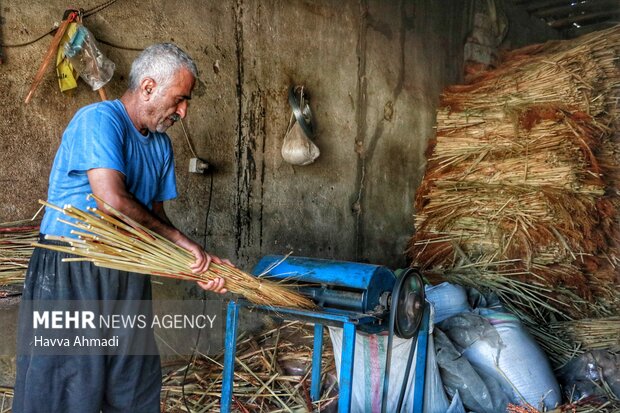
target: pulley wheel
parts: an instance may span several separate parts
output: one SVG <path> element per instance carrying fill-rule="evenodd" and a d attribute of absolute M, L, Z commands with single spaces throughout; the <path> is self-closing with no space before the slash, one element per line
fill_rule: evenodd
<path fill-rule="evenodd" d="M 396 305 L 396 311 L 394 325 L 394 333 L 399 337 L 405 339 L 409 339 L 413 337 L 418 330 L 423 315 L 425 298 L 424 287 L 421 276 L 416 269 L 410 268 L 398 279 L 394 287 L 391 302 L 392 306 Z"/>

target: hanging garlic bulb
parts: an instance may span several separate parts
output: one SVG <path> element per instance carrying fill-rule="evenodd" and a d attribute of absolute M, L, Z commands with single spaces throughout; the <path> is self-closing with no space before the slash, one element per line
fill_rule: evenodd
<path fill-rule="evenodd" d="M 319 148 L 314 144 L 310 138 L 314 135 L 312 124 L 312 114 L 302 85 L 297 87 L 292 87 L 289 91 L 289 102 L 293 110 L 285 136 L 281 151 L 283 159 L 290 164 L 303 166 L 312 163 L 320 154 Z"/>
<path fill-rule="evenodd" d="M 288 130 L 285 136 L 281 151 L 283 159 L 290 164 L 303 166 L 312 163 L 320 154 L 319 148 L 309 139 L 305 135 L 297 122 L 295 122 Z"/>

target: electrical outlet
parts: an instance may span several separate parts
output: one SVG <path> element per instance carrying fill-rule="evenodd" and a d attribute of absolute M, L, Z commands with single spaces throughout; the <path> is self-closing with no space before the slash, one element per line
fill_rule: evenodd
<path fill-rule="evenodd" d="M 209 165 L 206 161 L 199 158 L 191 158 L 189 164 L 189 172 L 192 173 L 203 174 L 209 169 Z"/>

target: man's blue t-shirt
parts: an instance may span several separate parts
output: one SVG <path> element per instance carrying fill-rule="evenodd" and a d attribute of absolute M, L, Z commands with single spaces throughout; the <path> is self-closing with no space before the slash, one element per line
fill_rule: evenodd
<path fill-rule="evenodd" d="M 88 206 L 96 207 L 95 201 L 85 199 L 92 192 L 87 175 L 87 171 L 95 168 L 105 168 L 117 170 L 124 175 L 126 188 L 137 200 L 150 209 L 153 202 L 164 201 L 175 198 L 177 194 L 172 147 L 169 137 L 164 133 L 149 132 L 147 136 L 142 135 L 133 124 L 120 100 L 115 100 L 93 104 L 80 109 L 66 128 L 52 168 L 49 181 L 48 202 L 60 207 L 70 204 L 83 210 Z M 58 218 L 69 219 L 65 215 L 47 207 L 41 226 L 41 233 L 46 234 L 71 236 L 71 226 L 58 222 Z"/>

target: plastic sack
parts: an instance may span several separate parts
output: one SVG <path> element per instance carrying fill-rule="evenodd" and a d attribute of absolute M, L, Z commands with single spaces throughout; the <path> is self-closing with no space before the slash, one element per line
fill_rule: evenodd
<path fill-rule="evenodd" d="M 351 402 L 351 413 L 380 412 L 381 408 L 386 355 L 388 339 L 387 335 L 371 335 L 357 332 L 355 347 Z M 426 361 L 424 399 L 424 413 L 445 413 L 448 409 L 449 404 L 444 391 L 435 356 L 433 338 L 429 336 Z M 411 346 L 415 342 L 411 339 L 407 340 L 394 336 L 390 372 L 390 380 L 388 392 L 387 412 L 395 412 L 403 381 L 407 360 Z M 338 377 L 340 377 L 342 341 L 342 328 L 329 327 Z M 415 361 L 416 353 L 413 360 L 401 412 L 413 412 L 413 407 L 415 368 Z"/>
<path fill-rule="evenodd" d="M 426 299 L 430 302 L 434 310 L 434 322 L 438 323 L 454 315 L 472 310 L 469 305 L 467 292 L 464 287 L 446 282 L 433 286 L 425 285 L 425 293 Z"/>
<path fill-rule="evenodd" d="M 439 371 L 439 366 L 437 362 L 435 354 L 436 354 L 433 335 L 431 334 L 428 338 L 427 353 L 425 375 L 424 400 L 423 413 L 443 413 L 449 411 L 449 402 L 445 392 Z"/>
<path fill-rule="evenodd" d="M 470 363 L 455 347 L 446 334 L 436 327 L 434 333 L 436 349 L 436 357 L 439 367 L 443 383 L 449 395 L 454 398 L 459 397 L 466 408 L 477 413 L 494 413 L 505 411 L 508 401 L 505 397 L 495 400 L 487 385 Z M 454 408 L 458 407 L 458 403 L 454 403 L 457 405 Z"/>
<path fill-rule="evenodd" d="M 456 392 L 450 404 L 450 405 L 446 411 L 446 413 L 466 413 L 465 409 L 461 400 L 460 395 L 458 391 L 456 391 Z"/>
<path fill-rule="evenodd" d="M 115 68 L 115 64 L 101 53 L 97 45 L 94 37 L 83 25 L 79 25 L 75 33 L 68 42 L 64 46 L 65 55 L 83 80 L 90 85 L 93 90 L 98 90 L 110 81 L 113 75 Z"/>
<path fill-rule="evenodd" d="M 481 375 L 496 380 L 512 403 L 519 404 L 526 402 L 539 409 L 556 407 L 561 401 L 559 386 L 546 356 L 527 332 L 516 317 L 510 314 L 480 308 L 481 315 L 463 313 L 445 320 L 441 325 L 442 329 L 461 351 L 463 355 Z"/>
<path fill-rule="evenodd" d="M 467 288 L 467 292 L 469 304 L 471 308 L 475 310 L 479 308 L 491 309 L 496 311 L 507 312 L 504 307 L 499 297 L 495 292 L 491 291 L 487 292 L 484 294 L 478 290 L 472 287 Z"/>
<path fill-rule="evenodd" d="M 319 148 L 306 136 L 298 123 L 294 122 L 287 131 L 281 150 L 281 154 L 284 160 L 290 164 L 302 166 L 312 163 L 320 154 Z"/>
<path fill-rule="evenodd" d="M 602 388 L 604 382 L 615 396 L 620 400 L 620 354 L 615 354 L 607 350 L 593 350 L 582 354 L 578 357 L 574 358 L 559 370 L 558 374 L 558 378 L 562 384 L 566 393 L 572 397 L 572 402 L 589 396 L 602 397 L 608 396 Z"/>
<path fill-rule="evenodd" d="M 350 413 L 380 412 L 382 397 L 388 336 L 357 333 L 354 353 L 351 404 Z M 395 413 L 404 376 L 404 371 L 413 340 L 405 340 L 394 336 L 390 372 L 390 381 L 388 395 L 387 411 Z M 341 328 L 329 327 L 330 338 L 332 342 L 337 374 L 340 380 L 341 357 L 343 334 Z M 413 399 L 413 385 L 406 390 L 402 408 L 402 412 L 411 411 Z M 415 367 L 415 357 L 409 375 L 409 383 L 413 382 Z"/>

